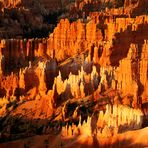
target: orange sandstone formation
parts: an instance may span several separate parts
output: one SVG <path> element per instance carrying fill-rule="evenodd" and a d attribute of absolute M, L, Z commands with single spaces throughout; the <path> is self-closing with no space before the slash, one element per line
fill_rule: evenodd
<path fill-rule="evenodd" d="M 112 145 L 117 137 L 122 137 L 120 134 L 126 131 L 138 129 L 147 126 L 148 104 L 148 33 L 147 29 L 148 25 L 148 17 L 142 8 L 145 1 L 125 1 L 124 8 L 119 8 L 117 1 L 110 1 L 115 3 L 115 9 L 108 9 L 109 0 L 103 3 L 98 0 L 94 1 L 90 0 L 78 1 L 72 4 L 67 1 L 61 1 L 58 6 L 58 0 L 56 2 L 40 1 L 39 5 L 44 15 L 52 7 L 64 7 L 66 4 L 69 11 L 67 18 L 60 19 L 57 25 L 47 38 L 17 39 L 0 39 L 0 126 L 0 142 L 8 141 L 31 136 L 38 134 L 57 134 L 64 138 L 73 139 L 79 136 L 81 145 L 85 143 L 92 145 L 95 140 L 98 144 L 104 146 L 105 141 Z M 21 1 L 8 1 L 5 4 L 11 12 L 11 7 L 18 8 L 24 7 L 23 12 L 27 7 L 30 12 L 31 2 Z M 111 139 L 112 143 L 108 142 L 107 138 Z M 73 12 L 73 20 L 71 17 L 71 12 Z M 97 10 L 98 6 L 102 12 Z M 35 13 L 37 9 L 33 9 L 34 14 Z M 88 142 L 84 141 L 88 138 Z M 133 14 L 137 15 L 135 18 Z"/>

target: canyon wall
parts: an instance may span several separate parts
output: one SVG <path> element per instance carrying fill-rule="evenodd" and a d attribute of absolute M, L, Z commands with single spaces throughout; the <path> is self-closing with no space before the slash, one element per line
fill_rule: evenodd
<path fill-rule="evenodd" d="M 47 38 L 19 39 L 0 39 L 0 115 L 3 120 L 1 126 L 3 130 L 1 135 L 14 139 L 13 131 L 19 131 L 18 133 L 24 133 L 25 136 L 32 133 L 52 133 L 54 132 L 61 133 L 62 125 L 66 125 L 75 124 L 70 127 L 63 128 L 63 132 L 64 136 L 73 136 L 72 132 L 75 131 L 84 134 L 84 129 L 88 131 L 88 136 L 92 136 L 92 132 L 99 136 L 111 136 L 115 133 L 125 132 L 125 129 L 131 130 L 141 128 L 143 122 L 147 116 L 148 112 L 147 108 L 148 94 L 148 33 L 147 29 L 148 25 L 148 16 L 143 14 L 135 17 L 131 17 L 134 10 L 138 12 L 139 9 L 136 10 L 141 3 L 133 4 L 125 4 L 129 6 L 125 9 L 107 9 L 102 12 L 93 12 L 86 14 L 81 18 L 79 14 L 76 21 L 67 18 L 61 19 L 53 31 Z M 88 10 L 88 6 L 92 4 L 97 6 L 99 2 L 87 1 L 77 1 L 75 8 Z M 46 1 L 42 1 L 47 7 L 54 6 L 58 3 L 49 3 Z M 23 123 L 17 126 L 15 119 Z M 95 128 L 91 129 L 90 125 L 95 123 Z M 129 14 L 128 8 L 134 6 L 131 11 Z M 82 125 L 79 124 L 81 118 Z M 22 1 L 25 3 L 31 5 L 25 1 Z M 39 25 L 38 23 L 34 22 L 34 24 Z M 91 120 L 96 120 L 92 123 Z M 25 125 L 27 121 L 28 126 Z M 93 118 L 87 118 L 91 116 Z M 65 1 L 62 5 L 67 2 Z"/>
<path fill-rule="evenodd" d="M 71 23 L 66 19 L 61 20 L 60 22 L 48 39 L 40 39 L 18 40 L 14 39 L 8 40 L 1 40 L 0 49 L 1 53 L 1 75 L 2 73 L 6 74 L 29 65 L 29 61 L 34 64 L 34 63 L 38 62 L 38 58 L 47 59 L 50 61 L 51 59 L 55 59 L 60 62 L 74 55 L 78 55 L 82 52 L 85 52 L 84 61 L 80 63 L 88 63 L 89 66 L 91 62 L 100 65 L 103 69 L 103 67 L 109 71 L 111 70 L 106 67 L 112 66 L 116 69 L 111 71 L 115 74 L 106 79 L 113 79 L 112 82 L 114 86 L 109 86 L 113 88 L 121 91 L 125 94 L 130 94 L 134 96 L 136 101 L 144 92 L 147 80 L 147 35 L 146 28 L 148 21 L 147 16 L 141 16 L 134 18 L 118 18 L 114 20 L 110 17 L 104 18 L 104 21 L 100 20 L 98 15 L 97 23 L 93 18 L 86 23 L 81 20 Z M 80 70 L 80 66 L 76 67 L 76 71 Z M 51 85 L 47 84 L 47 88 L 51 88 L 52 84 Z M 124 49 L 123 47 L 119 44 L 124 44 Z M 62 70 L 62 75 L 66 72 Z M 68 72 L 66 76 L 70 77 L 69 74 Z M 50 78 L 47 78 L 47 81 L 48 83 Z M 57 70 L 59 68 L 53 67 Z M 53 78 L 51 79 L 52 83 L 53 83 Z M 138 35 L 142 33 L 142 36 Z M 128 84 L 130 87 L 126 87 Z"/>
<path fill-rule="evenodd" d="M 66 19 L 61 20 L 60 22 L 48 39 L 36 40 L 15 40 L 1 41 L 7 43 L 0 43 L 8 49 L 10 45 L 13 51 L 18 49 L 13 49 L 14 47 L 10 44 L 14 44 L 14 46 L 18 46 L 19 51 L 21 47 L 22 52 L 17 53 L 20 54 L 23 52 L 24 56 L 32 57 L 47 55 L 53 58 L 56 58 L 59 62 L 73 55 L 78 54 L 84 51 L 89 50 L 94 46 L 100 50 L 103 48 L 103 52 L 100 59 L 100 63 L 102 60 L 102 64 L 110 64 L 119 63 L 119 61 L 122 57 L 126 57 L 131 42 L 136 43 L 142 44 L 144 41 L 144 39 L 147 39 L 146 28 L 148 20 L 147 16 L 142 16 L 135 18 L 118 18 L 114 21 L 111 17 L 105 18 L 103 22 L 98 17 L 102 17 L 98 15 L 97 18 L 97 23 L 94 19 L 89 20 L 85 23 L 81 20 L 71 23 Z M 116 49 L 121 48 L 120 45 L 122 41 L 125 45 L 125 50 L 116 51 Z M 111 61 L 108 59 L 106 63 L 103 63 L 103 58 L 108 58 L 106 57 L 111 56 Z M 114 55 L 118 54 L 116 62 L 114 57 Z M 143 36 L 139 36 L 137 35 L 142 32 Z M 123 37 L 128 36 L 128 39 Z M 118 40 L 118 43 L 113 41 Z M 32 52 L 31 48 L 34 48 Z M 135 31 L 140 30 L 141 32 Z M 135 40 L 132 39 L 135 38 Z M 104 42 L 101 41 L 104 40 Z"/>

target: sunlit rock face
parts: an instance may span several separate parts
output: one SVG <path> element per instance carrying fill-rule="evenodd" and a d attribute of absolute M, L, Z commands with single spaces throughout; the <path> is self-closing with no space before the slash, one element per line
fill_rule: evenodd
<path fill-rule="evenodd" d="M 143 115 L 142 111 L 135 109 L 133 109 L 129 107 L 120 105 L 118 106 L 116 105 L 112 107 L 111 105 L 107 105 L 106 107 L 106 111 L 104 114 L 103 111 L 101 111 L 99 113 L 96 117 L 92 116 L 93 117 L 88 117 L 86 121 L 81 122 L 81 116 L 80 118 L 78 126 L 74 125 L 68 125 L 62 128 L 62 136 L 68 137 L 77 136 L 83 135 L 90 136 L 90 137 L 95 134 L 99 137 L 97 138 L 104 137 L 110 137 L 119 133 L 121 133 L 127 131 L 131 129 L 137 129 L 141 128 L 143 117 L 142 119 Z M 97 123 L 93 123 L 96 122 L 94 119 L 95 117 L 97 121 Z"/>
<path fill-rule="evenodd" d="M 10 0 L 2 0 L 0 1 L 3 5 L 3 7 L 14 7 L 21 3 L 21 0 L 14 0 L 16 1 Z"/>
<path fill-rule="evenodd" d="M 62 7 L 65 11 L 61 12 L 61 16 L 56 20 L 57 25 L 48 23 L 49 27 L 54 27 L 53 32 L 48 34 L 45 38 L 31 38 L 33 39 L 18 37 L 9 39 L 2 36 L 0 40 L 0 128 L 0 142 L 6 142 L 10 140 L 22 139 L 26 137 L 48 134 L 54 139 L 62 140 L 57 142 L 53 142 L 53 147 L 58 147 L 55 143 L 62 145 L 66 138 L 70 147 L 71 145 L 71 140 L 78 145 L 86 144 L 93 147 L 95 142 L 101 146 L 115 146 L 117 142 L 123 140 L 128 134 L 131 139 L 133 133 L 142 133 L 144 136 L 147 128 L 140 130 L 142 128 L 147 126 L 148 116 L 148 17 L 145 11 L 144 0 L 140 1 L 136 0 L 129 1 L 125 1 L 119 4 L 115 1 L 96 1 L 88 0 L 71 2 L 67 1 L 38 1 L 39 3 L 32 1 L 27 2 L 28 1 L 6 1 L 1 13 L 4 14 L 3 10 L 19 10 L 21 15 L 27 12 L 28 17 L 32 12 L 35 16 L 40 15 L 48 17 L 48 11 L 54 12 L 51 10 L 56 7 L 58 11 Z M 36 19 L 33 15 L 30 22 L 40 27 L 45 20 L 43 19 Z M 22 27 L 16 22 L 15 28 L 11 27 L 12 32 L 21 34 L 14 29 L 21 29 L 17 25 Z M 8 20 L 2 21 L 5 25 L 9 23 L 9 14 Z M 144 146 L 148 146 L 148 143 L 144 141 Z M 6 16 L 0 14 L 0 17 L 5 18 Z M 39 5 L 41 9 L 35 10 Z M 113 6 L 107 6 L 111 2 Z M 49 20 L 53 17 L 49 15 Z M 35 2 L 35 5 L 30 5 Z"/>

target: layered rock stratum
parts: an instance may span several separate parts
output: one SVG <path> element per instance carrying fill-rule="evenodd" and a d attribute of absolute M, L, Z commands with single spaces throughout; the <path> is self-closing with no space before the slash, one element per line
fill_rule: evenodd
<path fill-rule="evenodd" d="M 93 0 L 59 1 L 46 0 L 40 1 L 27 1 L 23 0 L 13 1 L 10 0 L 6 1 L 1 0 L 0 3 L 0 70 L 0 143 L 0 147 L 7 147 L 12 144 L 15 147 L 38 147 L 33 141 L 40 141 L 39 147 L 74 147 L 74 145 L 82 147 L 93 147 L 97 146 L 104 147 L 144 147 L 148 146 L 148 142 L 145 140 L 147 136 L 148 116 L 148 25 L 147 4 L 146 0 L 130 0 L 120 1 L 116 0 L 106 1 Z M 29 143 L 30 137 L 34 137 L 32 143 Z"/>

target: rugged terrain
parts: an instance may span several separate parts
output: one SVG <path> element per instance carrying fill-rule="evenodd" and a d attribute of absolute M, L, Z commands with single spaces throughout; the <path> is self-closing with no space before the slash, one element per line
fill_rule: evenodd
<path fill-rule="evenodd" d="M 148 146 L 148 142 L 146 138 L 148 135 L 148 39 L 148 5 L 147 0 L 124 0 L 120 1 L 116 0 L 108 0 L 104 1 L 98 0 L 78 0 L 74 1 L 46 0 L 41 1 L 27 0 L 6 1 L 0 0 L 0 66 L 0 143 L 0 147 L 29 147 L 72 147 L 76 146 L 83 147 L 144 147 Z"/>

